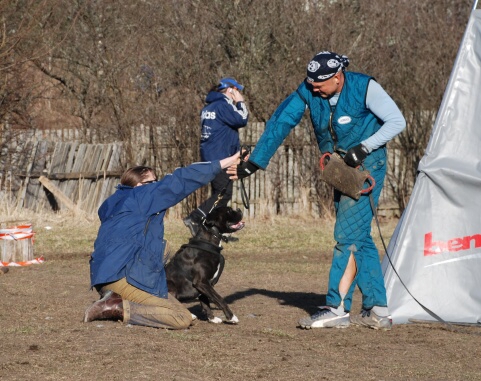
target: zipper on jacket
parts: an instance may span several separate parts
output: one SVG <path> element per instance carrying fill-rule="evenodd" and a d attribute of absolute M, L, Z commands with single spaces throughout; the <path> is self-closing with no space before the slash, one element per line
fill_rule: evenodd
<path fill-rule="evenodd" d="M 338 141 L 337 136 L 333 128 L 332 124 L 332 120 L 334 112 L 335 111 L 331 109 L 329 120 L 328 128 L 331 135 L 331 137 L 333 141 L 333 150 L 334 152 L 338 151 Z"/>
<path fill-rule="evenodd" d="M 333 115 L 337 106 L 337 103 L 331 110 L 329 119 L 329 123 L 328 128 L 331 135 L 331 137 L 333 141 L 333 152 L 336 152 L 340 154 L 345 154 L 346 152 L 345 150 L 341 149 L 338 148 L 338 139 L 333 127 L 332 124 Z"/>
<path fill-rule="evenodd" d="M 149 226 L 152 218 L 160 214 L 160 212 L 158 212 L 154 215 L 150 215 L 148 219 L 144 229 L 143 234 L 145 236 Z"/>

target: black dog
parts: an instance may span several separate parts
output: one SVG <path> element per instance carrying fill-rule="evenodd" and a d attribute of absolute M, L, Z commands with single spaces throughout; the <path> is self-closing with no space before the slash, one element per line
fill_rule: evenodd
<path fill-rule="evenodd" d="M 210 302 L 214 303 L 223 310 L 228 323 L 237 324 L 238 320 L 224 300 L 213 288 L 221 276 L 225 261 L 222 251 L 221 240 L 227 241 L 223 234 L 236 232 L 244 227 L 242 220 L 243 214 L 239 209 L 235 210 L 229 207 L 219 207 L 211 211 L 199 229 L 195 237 L 191 238 L 188 244 L 183 245 L 165 267 L 168 287 L 169 292 L 182 302 L 187 302 L 198 298 L 203 311 L 211 323 L 221 323 L 222 319 L 215 317 L 210 307 Z"/>

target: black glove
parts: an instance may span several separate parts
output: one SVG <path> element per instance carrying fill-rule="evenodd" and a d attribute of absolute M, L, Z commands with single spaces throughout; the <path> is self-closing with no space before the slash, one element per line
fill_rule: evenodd
<path fill-rule="evenodd" d="M 344 157 L 344 161 L 348 166 L 353 167 L 357 167 L 362 164 L 362 163 L 369 153 L 366 147 L 365 147 L 361 144 L 358 145 L 353 147 L 349 149 Z"/>
<path fill-rule="evenodd" d="M 242 179 L 251 175 L 259 169 L 259 167 L 255 164 L 249 161 L 243 161 L 238 165 L 237 166 L 237 175 L 238 179 Z"/>

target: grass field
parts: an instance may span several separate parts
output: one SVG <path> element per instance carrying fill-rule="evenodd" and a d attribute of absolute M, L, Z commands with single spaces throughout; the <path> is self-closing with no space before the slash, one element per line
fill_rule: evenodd
<path fill-rule="evenodd" d="M 30 221 L 35 233 L 34 256 L 44 256 L 46 260 L 43 264 L 11 269 L 6 275 L 0 275 L 0 380 L 225 380 L 481 380 L 479 333 L 476 328 L 466 328 L 454 333 L 438 325 L 396 325 L 390 332 L 381 332 L 353 326 L 343 330 L 331 329 L 302 330 L 296 327 L 298 319 L 313 312 L 324 302 L 333 244 L 332 235 L 333 221 L 298 217 L 246 220 L 246 227 L 237 234 L 239 241 L 226 244 L 223 253 L 226 258 L 226 266 L 216 289 L 224 297 L 240 320 L 238 325 L 213 325 L 202 319 L 198 303 L 191 303 L 186 306 L 201 319 L 185 331 L 170 331 L 106 321 L 82 323 L 84 309 L 99 297 L 90 289 L 88 260 L 98 227 L 96 217 L 89 220 L 74 218 L 68 214 L 31 215 L 23 213 L 0 215 L 2 224 Z M 166 236 L 174 251 L 191 236 L 179 219 L 166 219 Z M 384 238 L 387 244 L 397 221 L 392 220 L 381 223 Z M 360 294 L 356 291 L 354 298 L 354 310 L 360 309 Z M 380 248 L 378 233 L 374 228 L 374 237 Z M 221 310 L 213 310 L 217 316 L 222 316 Z"/>

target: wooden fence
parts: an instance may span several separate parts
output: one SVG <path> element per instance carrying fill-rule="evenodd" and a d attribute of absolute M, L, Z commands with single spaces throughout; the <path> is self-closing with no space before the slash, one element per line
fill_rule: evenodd
<path fill-rule="evenodd" d="M 78 213 L 95 214 L 103 201 L 114 192 L 122 173 L 126 169 L 123 144 L 107 133 L 102 136 L 84 134 L 70 129 L 34 131 L 9 131 L 0 129 L 0 197 L 12 197 L 18 207 L 25 207 L 38 212 L 46 208 L 60 209 L 67 207 Z M 288 215 L 304 214 L 318 216 L 331 207 L 322 204 L 319 193 L 326 191 L 326 185 L 320 182 L 317 176 L 319 153 L 308 126 L 298 126 L 274 155 L 266 171 L 258 171 L 255 175 L 244 180 L 251 207 L 243 212 L 249 217 L 279 214 Z M 135 148 L 135 163 L 156 167 L 157 172 L 164 175 L 180 165 L 172 160 L 174 147 L 167 145 L 157 145 L 161 152 L 153 152 L 150 144 L 153 135 L 155 141 L 165 141 L 166 128 L 159 127 L 152 130 L 145 126 L 139 126 L 132 135 L 130 144 Z M 255 145 L 264 128 L 264 123 L 251 123 L 239 133 L 243 144 Z M 243 209 L 239 180 L 235 183 L 232 206 Z M 186 205 L 183 203 L 171 209 L 170 213 L 179 217 L 186 214 Z M 390 197 L 386 188 L 381 199 L 381 204 L 391 209 Z M 208 192 L 204 190 L 201 197 L 206 197 Z"/>

